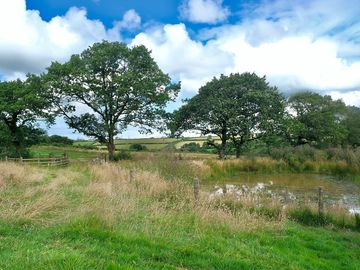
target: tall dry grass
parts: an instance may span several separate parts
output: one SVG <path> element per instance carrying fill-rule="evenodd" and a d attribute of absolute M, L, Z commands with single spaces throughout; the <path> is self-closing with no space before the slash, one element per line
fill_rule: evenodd
<path fill-rule="evenodd" d="M 166 232 L 171 233 L 172 225 L 184 222 L 190 222 L 196 231 L 208 226 L 223 226 L 235 230 L 250 230 L 281 225 L 283 220 L 270 220 L 254 212 L 244 211 L 233 211 L 230 207 L 221 206 L 209 198 L 209 194 L 204 191 L 200 193 L 200 200 L 195 202 L 192 185 L 180 178 L 167 179 L 159 170 L 146 170 L 137 168 L 131 178 L 130 169 L 123 168 L 117 164 L 106 164 L 98 165 L 88 164 L 81 167 L 72 166 L 65 168 L 39 168 L 10 163 L 0 163 L 0 177 L 1 181 L 0 200 L 0 218 L 17 222 L 26 222 L 42 224 L 50 224 L 67 222 L 69 220 L 89 216 L 98 216 L 110 225 L 117 226 L 121 224 L 132 229 L 161 234 Z M 206 172 L 209 168 L 201 162 L 195 162 L 192 166 L 198 166 L 197 170 Z M 170 162 L 171 167 L 178 164 Z M 184 169 L 188 167 L 180 167 Z"/>

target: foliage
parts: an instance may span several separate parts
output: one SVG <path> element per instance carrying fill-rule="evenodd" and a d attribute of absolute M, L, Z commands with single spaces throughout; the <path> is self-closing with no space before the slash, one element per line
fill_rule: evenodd
<path fill-rule="evenodd" d="M 317 146 L 322 147 L 338 145 L 342 144 L 348 135 L 348 131 L 342 123 L 343 118 L 345 117 L 346 107 L 344 103 L 340 100 L 333 100 L 329 95 L 322 96 L 319 94 L 311 92 L 302 92 L 294 95 L 289 98 L 288 103 L 289 109 L 295 113 L 293 119 L 289 120 L 290 124 L 292 122 L 289 136 L 296 146 L 307 143 Z"/>
<path fill-rule="evenodd" d="M 48 73 L 43 76 L 49 91 L 54 97 L 53 101 L 63 115 L 69 126 L 86 135 L 95 138 L 101 143 L 106 144 L 109 154 L 109 159 L 112 161 L 115 149 L 114 137 L 126 130 L 129 125 L 140 127 L 144 131 L 150 131 L 149 127 L 160 128 L 162 124 L 161 118 L 164 114 L 164 108 L 167 102 L 175 98 L 179 89 L 179 85 L 171 84 L 169 76 L 163 73 L 152 58 L 149 51 L 143 46 L 135 46 L 131 48 L 122 43 L 104 41 L 100 43 L 96 43 L 78 55 L 73 55 L 69 61 L 63 64 L 55 62 L 48 69 Z M 83 104 L 89 112 L 75 115 L 76 108 L 73 102 Z"/>
<path fill-rule="evenodd" d="M 201 145 L 198 143 L 194 142 L 190 142 L 190 143 L 183 144 L 180 148 L 180 151 L 187 152 L 191 152 L 208 153 L 213 153 L 216 149 L 211 145 L 210 145 L 206 142 L 205 142 Z"/>
<path fill-rule="evenodd" d="M 131 144 L 129 148 L 130 150 L 135 151 L 146 151 L 147 149 L 147 147 L 146 146 L 141 144 L 135 143 L 136 144 Z"/>
<path fill-rule="evenodd" d="M 39 78 L 33 75 L 28 75 L 27 80 L 23 81 L 19 80 L 6 82 L 0 82 L 0 124 L 3 128 L 3 136 L 7 137 L 6 141 L 8 149 L 12 149 L 10 152 L 19 157 L 26 151 L 25 148 L 36 142 L 43 131 L 35 127 L 35 123 L 38 118 L 43 118 L 50 124 L 53 120 L 53 116 L 51 113 L 51 104 L 48 97 L 43 90 Z"/>
<path fill-rule="evenodd" d="M 119 151 L 114 154 L 114 158 L 113 159 L 114 161 L 127 160 L 131 160 L 132 158 L 131 154 L 129 153 L 131 152 L 120 150 L 122 151 Z"/>
<path fill-rule="evenodd" d="M 226 144 L 230 139 L 236 148 L 238 157 L 240 154 L 241 148 L 246 141 L 254 140 L 269 134 L 278 132 L 284 112 L 284 100 L 275 87 L 270 87 L 266 81 L 265 77 L 261 78 L 253 73 L 244 73 L 242 74 L 232 74 L 228 76 L 221 75 L 219 79 L 215 78 L 200 89 L 198 94 L 187 101 L 187 103 L 173 114 L 169 127 L 172 133 L 178 135 L 187 130 L 199 130 L 203 135 L 214 134 L 220 138 L 222 143 L 218 144 L 211 140 L 207 142 L 218 149 L 219 157 L 224 159 Z"/>
<path fill-rule="evenodd" d="M 37 144 L 46 145 L 59 146 L 69 146 L 73 145 L 73 140 L 65 136 L 55 135 L 48 136 L 45 132 L 44 133 L 38 136 L 38 139 L 36 143 L 33 144 Z"/>
<path fill-rule="evenodd" d="M 346 144 L 347 144 L 353 147 L 357 147 L 360 146 L 360 108 L 353 106 L 347 106 L 346 111 L 345 118 L 343 121 L 343 123 L 346 128 L 348 132 L 347 138 L 346 139 Z"/>

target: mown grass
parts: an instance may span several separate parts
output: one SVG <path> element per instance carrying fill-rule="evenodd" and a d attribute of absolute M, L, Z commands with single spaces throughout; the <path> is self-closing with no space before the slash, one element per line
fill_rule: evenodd
<path fill-rule="evenodd" d="M 169 154 L 162 157 L 156 156 L 141 161 L 137 160 L 116 164 L 75 164 L 65 168 L 40 168 L 0 162 L 0 269 L 358 269 L 360 262 L 360 232 L 331 226 L 320 227 L 303 226 L 288 220 L 285 212 L 275 213 L 255 208 L 251 200 L 244 200 L 241 207 L 235 209 L 233 201 L 212 201 L 206 192 L 202 191 L 198 202 L 194 202 L 192 186 L 187 180 L 200 171 L 206 173 L 208 168 L 202 161 L 183 160 Z M 135 175 L 131 178 L 129 168 L 135 168 Z"/>

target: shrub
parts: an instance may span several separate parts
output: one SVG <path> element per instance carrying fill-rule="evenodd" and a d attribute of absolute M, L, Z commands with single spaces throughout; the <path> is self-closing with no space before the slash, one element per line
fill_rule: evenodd
<path fill-rule="evenodd" d="M 190 152 L 199 152 L 201 151 L 201 147 L 200 144 L 194 142 L 190 142 L 192 143 L 189 143 L 182 145 L 180 149 L 181 151 Z"/>
<path fill-rule="evenodd" d="M 360 230 L 360 214 L 355 214 L 355 226 L 357 230 Z"/>
<path fill-rule="evenodd" d="M 129 148 L 130 150 L 135 151 L 146 151 L 147 149 L 147 147 L 146 146 L 141 144 L 135 143 L 136 144 L 131 144 Z"/>
<path fill-rule="evenodd" d="M 131 160 L 132 158 L 131 154 L 129 152 L 121 150 L 121 151 L 115 153 L 114 157 L 114 161 L 125 160 Z"/>

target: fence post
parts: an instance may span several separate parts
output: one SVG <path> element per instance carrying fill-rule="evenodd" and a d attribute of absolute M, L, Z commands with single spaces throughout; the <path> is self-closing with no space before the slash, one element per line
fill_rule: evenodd
<path fill-rule="evenodd" d="M 64 158 L 62 162 L 62 165 L 67 165 L 68 163 L 68 156 L 67 152 L 64 152 L 63 157 Z"/>
<path fill-rule="evenodd" d="M 130 178 L 129 181 L 132 182 L 133 182 L 133 181 L 135 177 L 135 173 L 134 169 L 130 169 L 130 175 L 129 173 Z"/>
<path fill-rule="evenodd" d="M 324 212 L 323 194 L 323 189 L 324 188 L 320 187 L 318 189 L 318 210 L 319 216 L 322 216 Z"/>
<path fill-rule="evenodd" d="M 8 161 L 8 157 L 6 155 L 5 157 L 5 161 L 7 162 Z"/>
<path fill-rule="evenodd" d="M 199 180 L 196 176 L 194 179 L 194 194 L 195 202 L 197 205 L 197 203 L 199 199 Z"/>
<path fill-rule="evenodd" d="M 23 161 L 23 159 L 21 155 L 20 157 L 20 163 L 24 162 Z"/>

